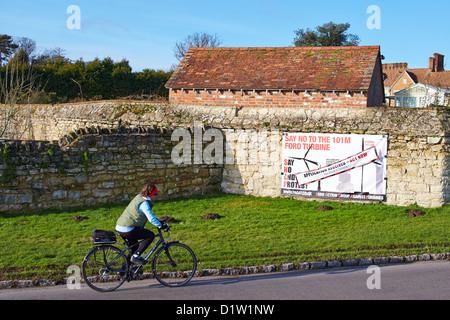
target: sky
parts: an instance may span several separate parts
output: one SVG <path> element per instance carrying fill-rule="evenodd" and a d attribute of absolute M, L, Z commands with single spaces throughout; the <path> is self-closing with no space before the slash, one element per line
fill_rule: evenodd
<path fill-rule="evenodd" d="M 69 59 L 89 61 L 98 58 L 110 57 L 116 62 L 127 59 L 135 72 L 147 69 L 168 70 L 179 62 L 172 53 L 175 43 L 196 32 L 205 32 L 218 35 L 222 39 L 224 47 L 280 47 L 293 46 L 296 30 L 316 27 L 331 21 L 335 23 L 350 23 L 349 33 L 360 36 L 360 45 L 380 45 L 382 54 L 385 58 L 384 63 L 407 62 L 410 68 L 428 68 L 428 58 L 436 52 L 446 56 L 445 70 L 450 69 L 450 18 L 450 0 L 323 0 L 319 1 L 291 0 L 229 0 L 225 1 L 209 0 L 57 0 L 0 0 L 0 34 L 7 34 L 16 37 L 27 37 L 37 42 L 37 54 L 47 49 L 62 48 Z M 70 9 L 71 4 L 79 7 L 79 13 Z M 379 12 L 368 10 L 373 5 L 379 8 Z"/>

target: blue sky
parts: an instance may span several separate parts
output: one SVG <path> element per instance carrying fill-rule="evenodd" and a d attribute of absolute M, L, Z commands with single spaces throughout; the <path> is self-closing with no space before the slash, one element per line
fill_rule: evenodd
<path fill-rule="evenodd" d="M 150 68 L 167 70 L 177 62 L 173 53 L 174 43 L 195 32 L 206 32 L 219 35 L 223 42 L 222 46 L 239 47 L 277 47 L 293 45 L 294 31 L 301 28 L 312 28 L 330 21 L 337 23 L 350 22 L 350 33 L 357 34 L 361 39 L 360 45 L 380 45 L 386 62 L 408 62 L 410 68 L 428 67 L 428 58 L 436 52 L 446 55 L 446 60 L 450 59 L 450 0 L 425 1 L 421 0 L 326 0 L 319 1 L 289 0 L 270 1 L 266 0 L 230 0 L 224 1 L 208 0 L 158 0 L 93 0 L 0 0 L 0 34 L 7 34 L 16 37 L 27 37 L 37 41 L 37 52 L 58 47 L 64 49 L 67 57 L 74 60 L 81 57 L 85 61 L 110 57 L 116 61 L 127 58 L 134 71 Z M 70 30 L 65 22 L 70 16 L 66 9 L 71 5 L 77 5 L 80 9 L 81 28 Z M 378 5 L 381 15 L 381 29 L 369 29 L 366 23 L 371 15 L 366 12 L 369 5 Z M 446 70 L 450 69 L 450 64 L 445 62 Z"/>

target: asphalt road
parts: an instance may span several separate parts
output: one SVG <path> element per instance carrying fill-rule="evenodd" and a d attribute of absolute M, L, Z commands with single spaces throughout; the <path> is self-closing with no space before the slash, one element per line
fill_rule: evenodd
<path fill-rule="evenodd" d="M 368 269 L 364 267 L 346 268 L 338 268 L 325 270 L 295 271 L 283 273 L 260 274 L 231 277 L 208 277 L 194 278 L 186 287 L 176 288 L 168 288 L 161 285 L 155 280 L 136 281 L 125 284 L 117 290 L 111 293 L 97 293 L 82 283 L 81 289 L 69 289 L 64 285 L 49 287 L 41 287 L 22 289 L 0 289 L 0 300 L 144 300 L 177 300 L 181 301 L 214 300 L 352 300 L 445 300 L 450 299 L 450 261 L 437 261 L 435 262 L 421 262 L 410 264 L 400 264 L 382 265 L 374 269 Z"/>

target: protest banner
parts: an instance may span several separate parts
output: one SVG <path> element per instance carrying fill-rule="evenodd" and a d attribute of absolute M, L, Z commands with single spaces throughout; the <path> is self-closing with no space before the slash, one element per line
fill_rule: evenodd
<path fill-rule="evenodd" d="M 386 201 L 386 162 L 388 137 L 379 135 L 353 135 L 306 133 L 283 133 L 282 158 L 282 169 L 281 194 L 285 196 L 296 196 L 326 198 L 336 198 L 354 200 L 367 200 Z"/>

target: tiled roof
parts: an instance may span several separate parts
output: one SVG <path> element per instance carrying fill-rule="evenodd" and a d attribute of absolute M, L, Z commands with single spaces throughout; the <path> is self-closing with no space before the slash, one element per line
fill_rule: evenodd
<path fill-rule="evenodd" d="M 421 83 L 430 85 L 443 88 L 450 88 L 450 71 L 431 72 L 428 68 L 421 68 L 417 69 L 408 69 L 406 70 L 411 77 L 415 83 Z"/>
<path fill-rule="evenodd" d="M 258 48 L 190 48 L 180 65 L 166 84 L 167 88 L 181 88 L 190 89 L 194 88 L 223 89 L 254 89 L 258 90 L 271 89 L 293 89 L 342 90 L 368 90 L 380 50 L 380 46 L 363 46 L 361 47 L 292 47 Z"/>
<path fill-rule="evenodd" d="M 384 86 L 389 87 L 391 87 L 396 81 L 403 73 L 406 69 L 388 70 L 383 69 L 384 79 Z"/>

